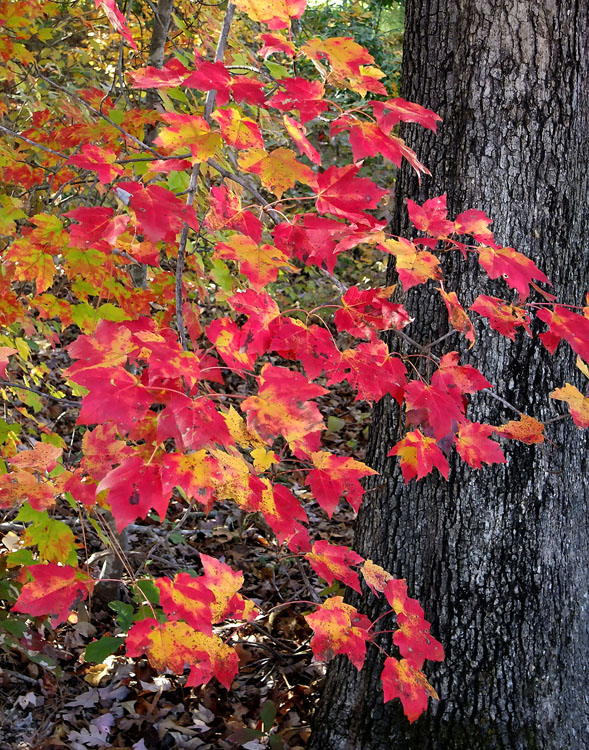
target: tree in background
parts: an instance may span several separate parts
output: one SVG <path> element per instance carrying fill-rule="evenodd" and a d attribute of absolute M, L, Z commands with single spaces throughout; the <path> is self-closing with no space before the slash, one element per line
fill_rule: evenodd
<path fill-rule="evenodd" d="M 440 702 L 411 726 L 403 722 L 395 705 L 381 703 L 377 679 L 381 668 L 379 654 L 371 653 L 361 675 L 341 661 L 331 664 L 321 705 L 316 717 L 313 747 L 319 750 L 383 750 L 390 748 L 457 750 L 586 748 L 589 735 L 586 697 L 588 632 L 586 597 L 589 544 L 587 533 L 588 470 L 586 434 L 567 421 L 556 421 L 544 394 L 565 381 L 585 388 L 587 371 L 571 350 L 552 358 L 538 339 L 509 327 L 509 309 L 504 319 L 490 324 L 514 341 L 477 326 L 478 338 L 471 352 L 460 346 L 465 358 L 496 379 L 497 391 L 524 413 L 550 424 L 550 439 L 509 444 L 506 462 L 478 472 L 454 460 L 447 483 L 438 474 L 405 486 L 398 465 L 385 456 L 401 430 L 397 408 L 382 402 L 375 412 L 368 456 L 370 465 L 380 472 L 358 518 L 354 549 L 408 579 L 429 614 L 446 649 L 446 662 L 436 667 L 434 682 L 442 695 Z M 404 135 L 433 173 L 420 187 L 409 171 L 402 170 L 398 183 L 394 233 L 408 230 L 405 196 L 418 200 L 447 192 L 451 216 L 473 206 L 495 218 L 496 237 L 533 258 L 554 283 L 556 292 L 565 304 L 582 306 L 589 286 L 589 212 L 587 207 L 589 148 L 589 22 L 587 3 L 544 0 L 533 4 L 484 0 L 440 4 L 429 0 L 407 0 L 402 95 L 435 110 L 444 119 L 437 136 L 409 126 Z M 422 342 L 434 341 L 448 332 L 447 312 L 440 298 L 422 299 L 412 334 Z M 478 271 L 457 255 L 445 257 L 445 284 L 468 306 L 478 294 Z M 506 404 L 473 398 L 471 409 L 494 424 L 517 417 Z M 408 308 L 415 310 L 416 292 L 407 294 Z M 398 281 L 392 264 L 387 282 Z M 371 603 L 367 611 L 375 617 L 380 609 Z M 549 350 L 558 343 L 543 334 Z M 543 329 L 534 321 L 531 333 Z"/>

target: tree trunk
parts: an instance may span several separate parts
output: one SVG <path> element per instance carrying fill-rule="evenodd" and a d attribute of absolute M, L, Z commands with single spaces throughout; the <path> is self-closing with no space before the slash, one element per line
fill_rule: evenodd
<path fill-rule="evenodd" d="M 509 463 L 475 470 L 452 458 L 448 483 L 436 474 L 404 486 L 396 460 L 385 455 L 400 436 L 398 407 L 382 402 L 375 411 L 368 462 L 383 475 L 375 478 L 358 517 L 355 550 L 408 581 L 410 593 L 419 600 L 446 650 L 446 662 L 424 668 L 442 698 L 411 726 L 402 715 L 398 700 L 383 705 L 380 683 L 382 656 L 372 647 L 361 674 L 342 656 L 331 663 L 311 742 L 312 750 L 532 750 L 578 750 L 589 747 L 587 688 L 588 619 L 586 606 L 588 565 L 587 502 L 589 495 L 588 436 L 567 419 L 546 426 L 548 440 L 540 446 L 503 445 Z M 450 218 L 468 208 L 484 209 L 493 218 L 496 240 L 529 255 L 550 278 L 561 303 L 580 305 L 589 286 L 589 65 L 589 22 L 587 0 L 448 0 L 407 0 L 402 96 L 432 108 L 444 118 L 438 137 L 411 125 L 403 134 L 434 175 L 419 188 L 407 170 L 398 177 L 397 232 L 408 232 L 404 197 L 421 201 L 447 191 Z M 575 368 L 575 356 L 563 343 L 552 358 L 538 340 L 519 334 L 514 344 L 479 322 L 476 346 L 469 352 L 455 338 L 435 347 L 436 355 L 460 347 L 462 360 L 478 367 L 509 402 L 543 422 L 561 411 L 547 395 L 568 381 L 585 390 L 587 383 Z M 444 257 L 445 288 L 456 291 L 465 309 L 479 293 L 508 296 L 502 281 L 487 284 L 473 256 L 467 262 L 457 252 Z M 446 310 L 432 290 L 421 287 L 407 295 L 406 304 L 416 319 L 407 333 L 421 342 L 433 341 L 448 330 Z M 469 418 L 499 424 L 516 416 L 481 392 L 471 399 Z M 384 610 L 384 603 L 367 594 L 352 601 L 373 618 Z M 395 281 L 394 269 L 389 269 L 389 284 Z M 381 646 L 395 653 L 386 639 Z"/>

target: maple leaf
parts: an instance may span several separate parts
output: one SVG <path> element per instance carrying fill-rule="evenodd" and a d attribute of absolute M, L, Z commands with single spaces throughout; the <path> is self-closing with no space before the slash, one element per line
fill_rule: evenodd
<path fill-rule="evenodd" d="M 264 142 L 260 131 L 256 122 L 253 120 L 244 116 L 237 108 L 229 107 L 229 108 L 216 110 L 211 116 L 219 125 L 224 142 L 238 149 L 264 148 Z"/>
<path fill-rule="evenodd" d="M 73 567 L 60 565 L 53 563 L 45 563 L 26 567 L 33 579 L 33 582 L 25 583 L 16 602 L 12 607 L 12 611 L 28 614 L 34 617 L 43 617 L 49 615 L 53 615 L 52 623 L 53 627 L 67 620 L 74 602 L 79 597 L 86 599 L 87 595 L 92 592 L 94 583 L 85 572 Z"/>
<path fill-rule="evenodd" d="M 503 300 L 497 298 L 484 295 L 479 295 L 469 309 L 474 311 L 487 318 L 492 329 L 497 331 L 501 334 L 515 341 L 516 328 L 522 326 L 531 337 L 530 322 L 530 318 L 524 309 L 507 303 Z"/>
<path fill-rule="evenodd" d="M 361 572 L 366 583 L 374 594 L 378 597 L 380 593 L 384 592 L 387 584 L 393 577 L 390 573 L 369 559 L 364 561 Z"/>
<path fill-rule="evenodd" d="M 97 426 L 94 430 L 87 430 L 82 439 L 82 448 L 83 458 L 80 467 L 95 480 L 100 481 L 113 467 L 134 454 L 134 450 L 118 437 L 116 426 L 111 421 Z"/>
<path fill-rule="evenodd" d="M 550 284 L 548 278 L 529 258 L 509 247 L 498 247 L 484 246 L 477 249 L 479 256 L 479 262 L 491 279 L 503 278 L 509 286 L 517 290 L 521 300 L 525 300 L 529 294 L 529 286 L 533 278 Z"/>
<path fill-rule="evenodd" d="M 14 263 L 14 279 L 21 281 L 34 281 L 37 295 L 51 287 L 56 270 L 53 253 L 59 252 L 44 245 L 35 244 L 28 235 L 17 240 L 7 249 L 4 255 L 4 260 Z"/>
<path fill-rule="evenodd" d="M 282 358 L 299 360 L 302 364 L 308 377 L 312 379 L 319 377 L 323 370 L 329 368 L 331 360 L 339 358 L 340 354 L 329 331 L 317 325 L 308 326 L 296 319 L 288 318 L 274 321 L 271 332 L 272 337 L 267 349 L 278 352 Z"/>
<path fill-rule="evenodd" d="M 263 492 L 257 508 L 275 534 L 279 544 L 283 544 L 288 539 L 292 538 L 301 528 L 299 521 L 308 522 L 307 516 L 296 497 L 286 486 L 278 484 L 271 485 L 269 481 L 264 479 L 265 488 Z"/>
<path fill-rule="evenodd" d="M 107 500 L 119 532 L 138 518 L 146 518 L 150 510 L 155 510 L 163 521 L 166 514 L 171 493 L 164 493 L 159 466 L 152 464 L 145 464 L 142 458 L 137 454 L 126 459 L 116 468 L 112 470 L 101 480 L 96 489 L 96 494 L 108 489 Z"/>
<path fill-rule="evenodd" d="M 216 408 L 213 402 L 205 397 L 194 399 L 177 392 L 172 392 L 166 396 L 166 406 L 158 415 L 157 430 L 157 441 L 161 442 L 170 437 L 174 438 L 178 450 L 197 450 L 214 445 L 220 445 L 227 446 L 232 444 L 232 440 L 223 416 Z"/>
<path fill-rule="evenodd" d="M 402 614 L 407 616 L 414 615 L 423 618 L 424 614 L 423 610 L 417 600 L 408 596 L 407 584 L 405 579 L 396 579 L 391 577 L 386 581 L 384 589 L 385 597 L 393 610 L 398 615 Z"/>
<path fill-rule="evenodd" d="M 293 451 L 305 454 L 314 451 L 315 434 L 326 427 L 316 405 L 308 400 L 327 393 L 323 387 L 311 383 L 302 375 L 284 368 L 265 364 L 258 379 L 259 384 L 258 395 L 249 397 L 242 402 L 242 410 L 246 412 L 248 427 L 255 430 L 265 439 L 271 439 L 283 435 Z"/>
<path fill-rule="evenodd" d="M 130 217 L 122 215 L 114 216 L 113 209 L 101 206 L 81 207 L 68 212 L 63 215 L 80 223 L 71 225 L 68 229 L 72 245 L 80 247 L 93 247 L 102 251 L 109 251 L 116 244 L 118 237 L 125 231 Z"/>
<path fill-rule="evenodd" d="M 210 604 L 211 618 L 213 624 L 221 622 L 228 618 L 243 619 L 249 620 L 254 618 L 257 612 L 255 604 L 238 593 L 244 581 L 243 573 L 233 571 L 230 566 L 210 556 L 200 552 L 200 556 L 204 571 L 202 581 L 214 595 L 214 602 Z"/>
<path fill-rule="evenodd" d="M 334 545 L 322 540 L 314 543 L 311 552 L 306 553 L 305 557 L 315 572 L 330 585 L 337 579 L 356 591 L 361 592 L 359 577 L 357 573 L 351 569 L 350 565 L 357 565 L 365 561 L 362 557 L 347 547 L 339 545 Z"/>
<path fill-rule="evenodd" d="M 115 0 L 95 0 L 95 8 L 102 8 L 113 28 L 125 38 L 133 49 L 137 52 L 137 45 L 134 40 L 129 29 L 125 18 L 118 8 Z"/>
<path fill-rule="evenodd" d="M 148 390 L 142 386 L 137 378 L 122 367 L 94 367 L 76 372 L 71 379 L 89 389 L 89 393 L 83 397 L 77 423 L 81 425 L 99 424 L 112 419 L 123 433 L 130 433 L 146 414 L 153 400 Z"/>
<path fill-rule="evenodd" d="M 380 69 L 373 65 L 374 59 L 366 49 L 348 37 L 333 37 L 322 40 L 317 38 L 311 39 L 301 48 L 301 52 L 319 65 L 326 58 L 332 68 L 328 76 L 329 82 L 340 87 L 350 89 L 363 96 L 369 91 L 379 95 L 386 95 L 386 88 L 377 80 L 385 75 Z"/>
<path fill-rule="evenodd" d="M 281 250 L 272 245 L 266 244 L 259 245 L 250 238 L 241 234 L 235 234 L 226 242 L 217 243 L 213 257 L 232 260 L 239 262 L 241 271 L 249 280 L 253 288 L 258 291 L 271 282 L 275 281 L 281 267 L 296 271 L 296 267 L 291 264 Z"/>
<path fill-rule="evenodd" d="M 420 424 L 431 429 L 436 440 L 441 440 L 449 434 L 455 432 L 459 423 L 464 422 L 464 408 L 461 400 L 454 397 L 453 389 L 447 389 L 445 384 L 437 385 L 429 385 L 417 380 L 408 383 L 405 393 L 405 401 L 408 424 Z"/>
<path fill-rule="evenodd" d="M 475 339 L 475 333 L 473 325 L 459 301 L 455 292 L 445 292 L 441 287 L 438 290 L 443 299 L 447 309 L 449 323 L 454 329 L 464 334 L 466 339 L 470 342 L 470 349 L 474 345 Z"/>
<path fill-rule="evenodd" d="M 32 450 L 24 450 L 9 458 L 9 461 L 12 466 L 22 469 L 28 469 L 34 472 L 51 472 L 57 465 L 57 463 L 62 454 L 62 448 L 49 443 L 37 442 Z"/>
<path fill-rule="evenodd" d="M 59 493 L 51 480 L 43 480 L 38 476 L 26 470 L 19 470 L 0 475 L 0 507 L 14 507 L 26 500 L 35 510 L 42 511 L 54 505 L 56 496 Z"/>
<path fill-rule="evenodd" d="M 244 101 L 253 106 L 266 107 L 265 84 L 257 79 L 246 76 L 234 76 L 231 81 L 231 93 L 234 100 L 238 103 Z"/>
<path fill-rule="evenodd" d="M 391 355 L 385 343 L 377 339 L 369 342 L 360 344 L 354 349 L 347 349 L 336 357 L 330 358 L 329 362 L 325 369 L 328 376 L 328 385 L 347 380 L 351 386 L 357 390 L 356 400 L 379 401 L 385 394 L 389 394 L 401 405 L 403 400 L 406 386 L 406 368 L 400 358 Z"/>
<path fill-rule="evenodd" d="M 544 440 L 544 424 L 532 417 L 522 413 L 519 420 L 512 420 L 503 425 L 498 426 L 494 428 L 495 433 L 500 436 L 521 441 L 526 444 L 541 444 Z"/>
<path fill-rule="evenodd" d="M 284 91 L 280 91 L 268 100 L 269 105 L 281 111 L 297 111 L 303 124 L 315 118 L 329 107 L 324 97 L 324 85 L 319 81 L 309 81 L 303 78 L 283 78 L 279 82 Z"/>
<path fill-rule="evenodd" d="M 301 155 L 306 155 L 311 161 L 320 166 L 321 164 L 321 158 L 319 152 L 311 145 L 306 136 L 306 128 L 288 115 L 284 115 L 283 120 L 286 130 L 297 146 Z"/>
<path fill-rule="evenodd" d="M 205 449 L 188 454 L 172 453 L 165 456 L 162 463 L 162 488 L 165 495 L 171 494 L 174 487 L 180 487 L 188 498 L 193 498 L 204 507 L 205 512 L 209 512 L 215 499 L 215 487 L 225 479 L 218 461 L 214 456 L 208 455 Z"/>
<path fill-rule="evenodd" d="M 22 539 L 23 546 L 37 545 L 39 558 L 43 562 L 75 564 L 77 562 L 75 537 L 70 528 L 64 523 L 49 517 L 47 511 L 42 512 L 35 510 L 29 505 L 23 505 L 20 510 L 16 520 L 23 522 L 33 522 L 26 529 Z"/>
<path fill-rule="evenodd" d="M 402 656 L 406 658 L 410 665 L 419 671 L 423 666 L 425 660 L 444 661 L 444 651 L 441 643 L 431 636 L 430 629 L 431 625 L 420 616 L 415 614 L 407 615 L 400 612 L 397 616 L 398 629 L 393 636 L 393 642 L 399 649 Z"/>
<path fill-rule="evenodd" d="M 197 640 L 199 648 L 205 648 L 210 662 L 210 666 L 205 662 L 192 666 L 186 682 L 186 687 L 197 687 L 205 685 L 214 675 L 221 685 L 229 691 L 239 668 L 239 656 L 235 649 L 225 643 L 216 635 L 208 636 L 199 632 Z"/>
<path fill-rule="evenodd" d="M 197 69 L 190 74 L 182 83 L 182 87 L 193 88 L 203 91 L 216 90 L 216 102 L 218 106 L 224 106 L 229 100 L 229 94 L 231 83 L 231 75 L 223 63 L 219 61 L 211 62 L 201 57 L 197 57 L 196 61 Z"/>
<path fill-rule="evenodd" d="M 359 178 L 355 176 L 359 170 L 358 166 L 353 164 L 342 167 L 332 166 L 315 178 L 313 188 L 317 194 L 317 211 L 321 213 L 327 213 L 353 221 L 366 222 L 370 220 L 364 211 L 376 208 L 377 204 L 387 191 L 382 189 L 368 178 Z M 362 206 L 362 210 L 358 210 L 358 206 Z"/>
<path fill-rule="evenodd" d="M 400 98 L 395 98 L 384 102 L 378 101 L 371 101 L 373 112 L 379 126 L 388 134 L 392 128 L 400 122 L 412 122 L 417 123 L 435 132 L 437 131 L 437 122 L 441 122 L 442 118 L 431 110 L 427 109 L 420 105 Z"/>
<path fill-rule="evenodd" d="M 493 234 L 488 226 L 492 223 L 492 219 L 488 218 L 484 212 L 476 209 L 470 209 L 456 216 L 455 225 L 455 230 L 457 234 L 471 234 L 479 243 L 495 246 Z"/>
<path fill-rule="evenodd" d="M 553 310 L 546 308 L 540 308 L 537 313 L 537 317 L 549 326 L 549 331 L 538 335 L 548 351 L 553 354 L 563 337 L 578 356 L 583 360 L 589 362 L 589 317 L 576 313 L 565 307 L 556 305 Z"/>
<path fill-rule="evenodd" d="M 398 660 L 393 657 L 387 657 L 381 676 L 385 703 L 395 698 L 400 698 L 405 715 L 411 724 L 427 709 L 428 697 L 438 699 L 437 693 L 427 680 L 423 673 L 413 667 L 409 661 L 405 659 Z"/>
<path fill-rule="evenodd" d="M 161 116 L 171 126 L 161 129 L 154 143 L 167 149 L 174 150 L 189 147 L 194 159 L 200 163 L 213 157 L 221 146 L 222 140 L 219 133 L 211 132 L 209 124 L 203 117 L 196 115 L 186 115 L 174 113 L 166 113 Z"/>
<path fill-rule="evenodd" d="M 194 230 L 198 230 L 199 226 L 193 207 L 185 204 L 169 190 L 157 185 L 149 185 L 146 189 L 138 183 L 119 183 L 117 188 L 131 194 L 130 205 L 134 211 L 144 233 L 154 243 L 159 241 L 172 242 L 185 223 Z"/>
<path fill-rule="evenodd" d="M 125 171 L 122 167 L 115 164 L 117 156 L 112 150 L 103 148 L 90 144 L 84 144 L 81 149 L 81 153 L 75 155 L 69 158 L 68 163 L 92 171 L 96 171 L 99 181 L 104 184 L 112 181 L 118 176 L 122 175 Z"/>
<path fill-rule="evenodd" d="M 556 389 L 550 393 L 550 397 L 557 400 L 564 401 L 568 404 L 570 412 L 574 422 L 579 428 L 579 429 L 589 427 L 589 397 L 585 397 L 576 387 L 568 383 L 563 387 Z"/>
<path fill-rule="evenodd" d="M 350 457 L 340 456 L 321 451 L 312 454 L 311 459 L 315 468 L 308 473 L 306 481 L 319 505 L 324 509 L 330 518 L 335 510 L 342 495 L 346 494 L 346 499 L 357 513 L 365 491 L 358 479 L 378 473 L 364 464 Z"/>
<path fill-rule="evenodd" d="M 280 52 L 284 54 L 288 57 L 294 57 L 296 53 L 296 49 L 293 43 L 281 35 L 275 34 L 262 34 L 258 37 L 263 41 L 263 45 L 258 51 L 258 55 L 262 57 L 265 60 L 271 55 L 276 52 Z"/>
<path fill-rule="evenodd" d="M 252 239 L 256 244 L 260 243 L 262 238 L 263 224 L 251 211 L 242 210 L 240 198 L 226 186 L 211 187 L 209 198 L 209 210 L 202 224 L 210 231 L 226 229 L 233 229 Z"/>
<path fill-rule="evenodd" d="M 6 369 L 9 363 L 9 357 L 17 353 L 17 350 L 11 347 L 5 346 L 0 346 L 0 377 L 5 378 L 6 376 Z"/>
<path fill-rule="evenodd" d="M 307 184 L 311 184 L 315 178 L 311 169 L 297 160 L 295 154 L 292 150 L 284 148 L 278 148 L 269 153 L 258 148 L 249 150 L 240 155 L 238 160 L 239 166 L 247 172 L 257 174 L 260 178 L 263 186 L 279 198 L 281 198 L 285 190 L 294 187 L 297 181 Z"/>
<path fill-rule="evenodd" d="M 195 630 L 187 623 L 176 621 L 160 623 L 152 617 L 136 622 L 129 631 L 126 642 L 128 656 L 137 657 L 145 653 L 154 668 L 162 670 L 169 669 L 177 674 L 182 674 L 185 664 L 192 668 L 187 681 L 192 686 L 205 685 L 214 675 L 228 690 L 238 669 L 240 659 L 234 649 L 223 643 L 218 636 L 206 634 Z"/>
<path fill-rule="evenodd" d="M 347 226 L 341 222 L 332 219 L 328 219 L 311 214 L 305 214 L 296 216 L 294 223 L 283 222 L 274 227 L 273 234 L 276 245 L 284 252 L 301 260 L 306 265 L 316 265 L 332 273 L 337 261 L 336 252 L 337 240 L 341 233 L 347 231 Z"/>
<path fill-rule="evenodd" d="M 391 449 L 387 456 L 400 456 L 400 464 L 405 484 L 415 477 L 419 480 L 432 471 L 435 466 L 447 480 L 449 472 L 449 466 L 447 460 L 434 439 L 424 436 L 419 429 L 409 433 Z"/>
<path fill-rule="evenodd" d="M 237 8 L 246 13 L 253 21 L 267 24 L 270 29 L 275 30 L 289 27 L 292 18 L 299 18 L 303 13 L 306 7 L 307 0 L 236 0 L 235 4 Z"/>
<path fill-rule="evenodd" d="M 387 239 L 377 245 L 380 249 L 394 256 L 396 260 L 396 270 L 404 289 L 407 290 L 417 285 L 422 284 L 431 279 L 442 279 L 442 271 L 437 257 L 428 251 L 419 250 L 412 242 L 400 236 L 398 239 Z"/>
<path fill-rule="evenodd" d="M 419 176 L 422 173 L 431 174 L 418 159 L 414 151 L 408 147 L 402 139 L 384 132 L 377 123 L 358 120 L 347 116 L 343 116 L 332 122 L 331 131 L 332 136 L 345 130 L 350 130 L 349 141 L 355 163 L 367 157 L 382 156 L 394 163 L 397 167 L 401 167 L 402 159 L 406 158 Z"/>
<path fill-rule="evenodd" d="M 392 287 L 360 290 L 356 286 L 352 286 L 342 297 L 343 307 L 337 311 L 334 317 L 334 323 L 339 331 L 346 331 L 358 337 L 371 339 L 375 330 L 401 329 L 411 321 L 408 313 L 401 304 L 391 303 L 388 299 L 392 292 Z"/>
<path fill-rule="evenodd" d="M 247 347 L 249 351 L 258 354 L 262 354 L 269 350 L 276 328 L 280 323 L 280 311 L 275 300 L 264 291 L 257 292 L 251 288 L 242 292 L 238 292 L 228 299 L 230 306 L 238 313 L 248 316 L 248 320 L 242 328 L 243 333 L 247 338 Z"/>
<path fill-rule="evenodd" d="M 126 364 L 128 357 L 138 349 L 137 343 L 133 341 L 131 331 L 126 327 L 108 320 L 99 320 L 93 335 L 81 335 L 73 342 L 66 347 L 70 357 L 79 361 L 70 366 L 64 373 L 68 377 L 74 378 L 76 374 L 88 369 L 97 367 L 112 368 Z"/>
<path fill-rule="evenodd" d="M 461 458 L 474 468 L 480 469 L 483 462 L 488 464 L 499 463 L 506 463 L 506 459 L 499 445 L 488 438 L 496 430 L 492 425 L 467 422 L 460 424 L 454 443 Z"/>
<path fill-rule="evenodd" d="M 326 661 L 338 654 L 345 654 L 359 671 L 363 667 L 366 651 L 366 641 L 370 639 L 369 629 L 371 624 L 367 617 L 357 612 L 356 608 L 343 602 L 343 597 L 337 596 L 328 599 L 312 613 L 304 617 L 314 633 L 310 643 L 315 658 L 320 661 Z"/>
<path fill-rule="evenodd" d="M 189 71 L 178 58 L 172 57 L 160 68 L 149 66 L 128 72 L 127 76 L 131 82 L 133 88 L 140 88 L 144 89 L 153 88 L 174 88 L 180 85 L 188 75 Z"/>
<path fill-rule="evenodd" d="M 454 222 L 447 220 L 447 194 L 441 196 L 429 199 L 421 206 L 410 199 L 407 199 L 407 206 L 410 220 L 417 229 L 426 233 L 433 237 L 438 238 L 445 239 L 451 235 L 455 229 Z"/>
<path fill-rule="evenodd" d="M 211 605 L 215 600 L 215 594 L 208 588 L 204 577 L 193 577 L 187 573 L 178 573 L 171 582 L 168 578 L 159 578 L 154 582 L 160 593 L 160 603 L 168 618 L 183 619 L 194 628 L 208 635 L 212 635 L 212 620 Z"/>
<path fill-rule="evenodd" d="M 245 370 L 252 371 L 257 358 L 256 354 L 248 348 L 249 339 L 247 332 L 239 328 L 235 322 L 227 318 L 212 321 L 206 332 L 209 339 L 228 366 L 243 376 Z"/>
<path fill-rule="evenodd" d="M 452 351 L 443 355 L 437 369 L 433 375 L 431 381 L 432 385 L 447 391 L 455 387 L 461 394 L 471 394 L 483 389 L 492 388 L 491 383 L 481 374 L 479 370 L 470 365 L 458 365 L 459 355 L 457 351 Z"/>

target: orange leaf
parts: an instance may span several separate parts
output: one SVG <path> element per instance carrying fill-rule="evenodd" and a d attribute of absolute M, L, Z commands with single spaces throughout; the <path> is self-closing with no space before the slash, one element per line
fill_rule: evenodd
<path fill-rule="evenodd" d="M 527 444 L 541 444 L 544 440 L 544 424 L 532 417 L 525 414 L 522 414 L 519 420 L 512 420 L 505 424 L 494 428 L 495 433 L 500 436 L 512 439 L 515 439 Z"/>

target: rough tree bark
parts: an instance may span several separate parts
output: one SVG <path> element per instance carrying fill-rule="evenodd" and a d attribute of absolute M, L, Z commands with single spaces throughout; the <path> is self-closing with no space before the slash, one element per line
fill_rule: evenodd
<path fill-rule="evenodd" d="M 589 461 L 587 431 L 581 432 L 567 419 L 547 426 L 550 440 L 539 446 L 505 445 L 508 464 L 476 470 L 452 460 L 449 483 L 435 475 L 405 487 L 396 462 L 385 454 L 399 438 L 399 410 L 387 403 L 376 409 L 367 461 L 384 475 L 375 478 L 358 520 L 354 549 L 407 580 L 446 649 L 446 663 L 425 667 L 442 699 L 411 726 L 403 717 L 397 700 L 383 706 L 380 684 L 381 656 L 373 647 L 360 674 L 342 656 L 332 663 L 314 727 L 312 750 L 532 750 L 578 750 L 589 747 L 586 656 L 589 643 L 587 610 Z M 551 279 L 561 302 L 580 305 L 589 286 L 589 14 L 587 0 L 448 0 L 407 0 L 403 75 L 404 97 L 435 109 L 445 120 L 437 137 L 410 125 L 404 135 L 434 174 L 419 188 L 407 170 L 398 177 L 397 232 L 408 231 L 403 198 L 424 199 L 447 192 L 451 218 L 466 208 L 481 208 L 494 218 L 495 239 L 532 257 Z M 539 343 L 520 334 L 514 345 L 479 322 L 479 338 L 472 351 L 444 341 L 435 354 L 459 347 L 464 360 L 479 367 L 513 405 L 544 421 L 562 410 L 547 399 L 550 391 L 568 381 L 586 389 L 570 350 L 563 344 L 552 358 Z M 433 341 L 448 330 L 446 311 L 435 296 L 418 289 L 406 302 L 416 319 L 408 333 L 421 342 Z M 481 291 L 482 275 L 475 261 L 449 255 L 445 260 L 446 290 L 455 290 L 466 308 Z M 516 417 L 483 393 L 472 399 L 471 418 L 498 424 Z M 383 610 L 383 604 L 366 595 L 353 602 L 375 617 Z M 485 292 L 506 295 L 499 282 Z"/>

